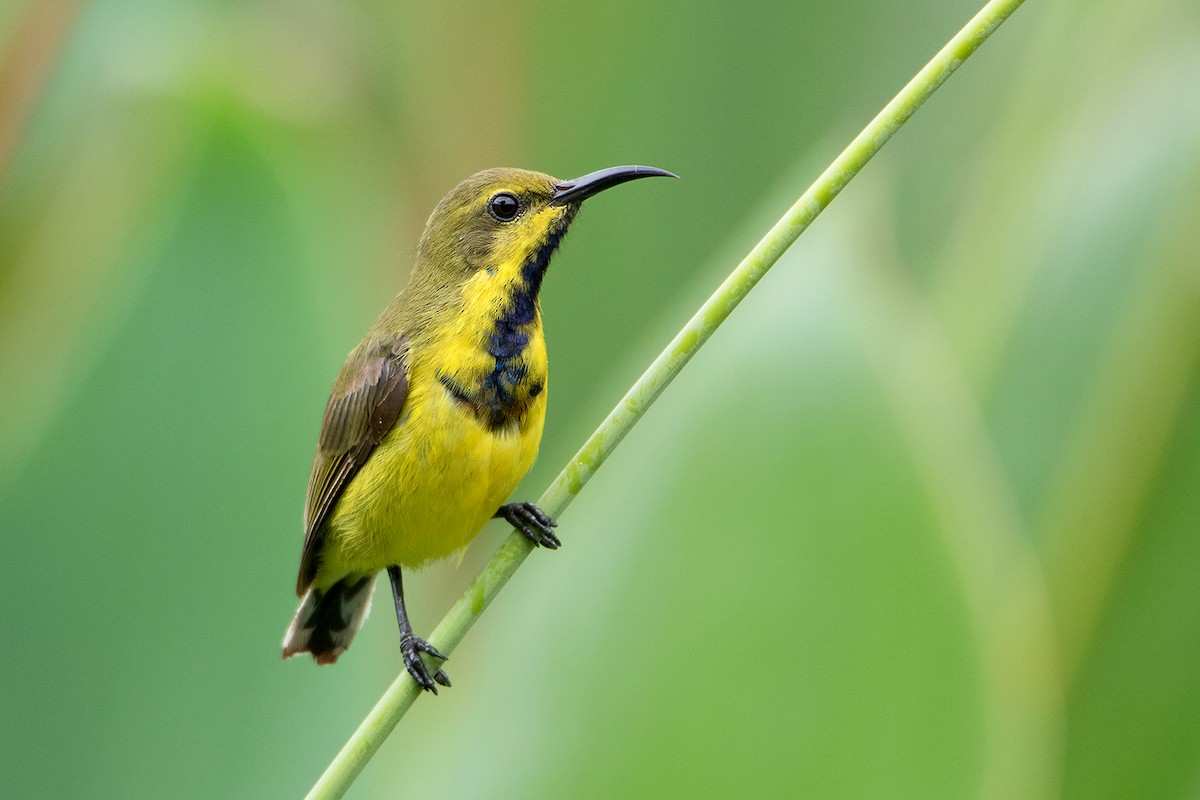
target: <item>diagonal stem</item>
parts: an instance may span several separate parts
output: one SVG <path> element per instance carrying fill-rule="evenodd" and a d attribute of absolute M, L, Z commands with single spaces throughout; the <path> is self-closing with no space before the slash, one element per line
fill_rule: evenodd
<path fill-rule="evenodd" d="M 881 111 L 845 149 L 747 255 L 648 368 L 539 499 L 538 505 L 552 516 L 559 516 L 659 395 L 782 254 L 926 100 L 1024 1 L 1020 0 L 990 0 Z M 309 800 L 341 798 L 421 692 L 405 670 L 393 682 L 310 791 Z M 433 631 L 428 641 L 450 654 L 534 547 L 525 536 L 514 531 Z"/>

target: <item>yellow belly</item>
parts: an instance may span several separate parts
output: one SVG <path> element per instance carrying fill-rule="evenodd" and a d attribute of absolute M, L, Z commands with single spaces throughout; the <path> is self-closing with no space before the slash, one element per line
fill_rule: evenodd
<path fill-rule="evenodd" d="M 521 424 L 497 431 L 488 430 L 429 374 L 414 374 L 402 418 L 378 446 L 342 494 L 329 521 L 316 586 L 324 588 L 349 573 L 372 573 L 391 565 L 414 567 L 448 556 L 465 547 L 505 501 L 533 464 L 541 437 L 545 411 L 545 391 L 536 398 Z"/>

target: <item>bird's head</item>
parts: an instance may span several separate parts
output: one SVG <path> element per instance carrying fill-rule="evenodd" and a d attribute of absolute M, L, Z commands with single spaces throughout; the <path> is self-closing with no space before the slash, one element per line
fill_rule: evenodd
<path fill-rule="evenodd" d="M 474 280 L 495 280 L 510 284 L 519 280 L 537 289 L 551 256 L 584 200 L 603 190 L 634 179 L 656 176 L 678 177 L 664 170 L 641 166 L 620 166 L 594 172 L 566 182 L 542 173 L 512 168 L 498 168 L 482 171 L 461 182 L 442 199 L 429 218 L 419 248 L 419 267 L 444 284 Z"/>

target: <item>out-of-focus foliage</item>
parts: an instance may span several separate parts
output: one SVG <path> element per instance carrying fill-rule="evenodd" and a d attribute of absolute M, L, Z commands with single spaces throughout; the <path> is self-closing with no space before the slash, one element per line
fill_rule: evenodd
<path fill-rule="evenodd" d="M 1200 790 L 1200 111 L 1200 7 L 1192 0 L 1063 0 L 1024 7 L 931 102 L 799 242 L 660 401 L 562 520 L 563 550 L 535 555 L 450 663 L 454 688 L 419 703 L 352 790 L 353 797 L 1192 797 Z M 6 645 L 0 651 L 0 793 L 13 797 L 296 797 L 304 792 L 401 665 L 386 602 L 335 669 L 278 660 L 301 539 L 300 508 L 324 396 L 343 355 L 403 281 L 425 214 L 453 182 L 487 165 L 529 166 L 565 177 L 633 161 L 674 169 L 685 181 L 635 183 L 589 204 L 557 259 L 543 298 L 555 379 L 543 455 L 521 494 L 533 498 L 701 298 L 839 148 L 976 9 L 975 0 L 751 4 L 194 2 L 22 0 L 0 8 L 0 589 Z M 435 566 L 410 581 L 417 627 L 428 631 L 504 531 L 496 524 L 460 565 Z"/>

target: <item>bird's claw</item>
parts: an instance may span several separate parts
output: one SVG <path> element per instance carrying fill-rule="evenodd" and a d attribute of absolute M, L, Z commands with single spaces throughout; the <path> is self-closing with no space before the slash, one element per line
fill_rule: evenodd
<path fill-rule="evenodd" d="M 542 546 L 548 549 L 556 549 L 562 545 L 553 530 L 558 523 L 533 503 L 523 502 L 508 504 L 500 508 L 497 516 L 503 518 L 517 529 L 536 546 Z"/>
<path fill-rule="evenodd" d="M 423 652 L 445 662 L 448 658 L 425 640 L 413 635 L 402 637 L 400 647 L 405 667 L 419 687 L 423 690 L 437 694 L 437 684 L 447 687 L 451 686 L 451 682 L 445 672 L 440 668 L 431 676 L 429 670 L 419 654 Z"/>

